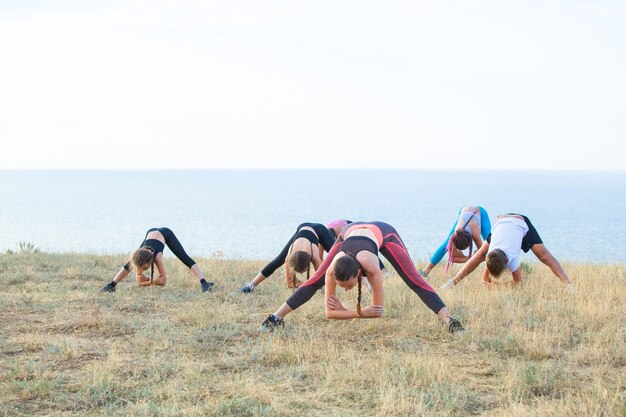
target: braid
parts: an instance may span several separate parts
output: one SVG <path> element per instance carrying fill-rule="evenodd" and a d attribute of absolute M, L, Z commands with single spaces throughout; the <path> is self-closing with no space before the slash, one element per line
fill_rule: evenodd
<path fill-rule="evenodd" d="M 151 286 L 153 283 L 154 270 L 154 266 L 156 259 L 156 255 L 151 247 L 147 247 L 152 253 L 151 268 L 151 273 L 150 280 Z"/>
<path fill-rule="evenodd" d="M 361 308 L 362 288 L 362 283 L 361 285 L 362 280 L 360 274 L 358 277 L 358 291 L 357 304 L 356 309 L 358 316 L 362 316 L 361 312 Z"/>
<path fill-rule="evenodd" d="M 358 315 L 361 316 L 361 310 L 362 288 L 362 280 L 361 276 L 357 271 L 358 277 L 357 275 L 358 283 L 358 293 L 356 310 Z M 348 256 L 352 258 L 355 262 L 359 271 L 363 270 L 362 269 L 361 263 L 357 260 L 356 255 L 355 255 L 351 253 L 347 253 Z"/>

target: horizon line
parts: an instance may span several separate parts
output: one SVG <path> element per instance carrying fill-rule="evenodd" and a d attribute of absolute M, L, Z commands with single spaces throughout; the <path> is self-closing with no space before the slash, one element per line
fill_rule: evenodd
<path fill-rule="evenodd" d="M 319 171 L 421 171 L 425 172 L 429 171 L 486 172 L 508 171 L 517 172 L 626 172 L 626 168 L 536 168 L 390 168 L 386 167 L 382 168 L 343 168 L 339 167 L 327 168 L 296 168 L 292 167 L 276 168 L 261 168 L 257 167 L 249 168 L 4 168 L 0 167 L 0 172 L 53 171 L 91 171 L 95 172 L 99 171 L 118 172 L 175 171 L 181 172 L 204 171 L 239 171 L 243 172 L 248 171 Z"/>

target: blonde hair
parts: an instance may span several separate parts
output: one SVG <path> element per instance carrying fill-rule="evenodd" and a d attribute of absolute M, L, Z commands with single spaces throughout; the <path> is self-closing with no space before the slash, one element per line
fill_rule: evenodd
<path fill-rule="evenodd" d="M 295 273 L 300 273 L 307 272 L 307 281 L 310 276 L 310 264 L 312 258 L 310 254 L 304 251 L 296 251 L 289 256 L 288 261 L 289 266 L 293 269 L 294 273 L 291 285 L 292 285 L 294 289 L 298 287 L 296 278 Z"/>

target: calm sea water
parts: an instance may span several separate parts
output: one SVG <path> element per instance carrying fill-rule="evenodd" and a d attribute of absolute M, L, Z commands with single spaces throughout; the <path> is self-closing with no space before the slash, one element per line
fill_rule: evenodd
<path fill-rule="evenodd" d="M 0 251 L 17 248 L 18 242 L 31 242 L 41 249 L 52 252 L 85 252 L 97 254 L 130 253 L 141 241 L 147 228 L 164 225 L 173 229 L 191 256 L 210 256 L 219 251 L 226 258 L 270 259 L 279 252 L 298 224 L 307 221 L 325 223 L 336 218 L 385 221 L 396 227 L 414 258 L 427 259 L 447 235 L 461 206 L 475 204 L 485 207 L 494 221 L 496 215 L 505 212 L 519 212 L 527 215 L 534 223 L 548 248 L 561 260 L 588 262 L 626 262 L 626 172 L 597 172 L 379 171 L 326 171 L 0 171 Z"/>

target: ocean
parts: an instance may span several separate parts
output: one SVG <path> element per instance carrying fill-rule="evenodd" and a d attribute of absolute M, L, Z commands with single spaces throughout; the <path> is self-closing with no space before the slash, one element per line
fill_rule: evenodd
<path fill-rule="evenodd" d="M 0 171 L 0 251 L 17 250 L 19 242 L 29 242 L 46 252 L 79 252 L 97 254 L 128 254 L 138 246 L 148 228 L 164 226 L 171 228 L 191 256 L 257 259 L 271 259 L 280 251 L 301 222 L 325 223 L 338 217 L 358 221 L 380 220 L 393 225 L 399 232 L 414 259 L 427 260 L 447 235 L 461 206 L 480 205 L 486 208 L 493 223 L 497 214 L 515 212 L 527 215 L 536 227 L 546 246 L 559 260 L 578 262 L 626 262 L 626 171 L 436 171 L 368 170 L 96 171 Z"/>

